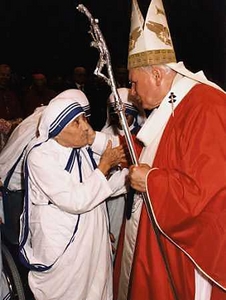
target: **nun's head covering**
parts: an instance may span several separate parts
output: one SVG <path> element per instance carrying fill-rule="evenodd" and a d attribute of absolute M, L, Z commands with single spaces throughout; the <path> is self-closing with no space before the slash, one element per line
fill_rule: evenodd
<path fill-rule="evenodd" d="M 42 129 L 46 134 L 46 125 L 48 128 L 48 137 L 51 138 L 57 136 L 61 132 L 64 127 L 74 119 L 78 117 L 80 114 L 85 113 L 86 117 L 90 116 L 90 107 L 89 102 L 87 98 L 84 93 L 80 90 L 73 89 L 69 89 L 61 93 L 51 100 L 49 104 L 46 108 L 41 119 L 39 129 L 39 134 L 43 134 Z"/>
<path fill-rule="evenodd" d="M 49 102 L 42 114 L 38 128 L 39 137 L 33 140 L 28 146 L 27 153 L 29 153 L 32 148 L 41 144 L 49 139 L 57 136 L 69 123 L 82 114 L 86 114 L 83 108 L 89 106 L 89 103 L 86 97 L 82 91 L 74 89 L 70 89 L 72 90 L 67 90 L 61 93 Z"/>
<path fill-rule="evenodd" d="M 85 112 L 82 106 L 87 106 L 88 101 L 84 93 L 79 90 L 68 90 L 62 93 L 61 93 L 53 99 L 50 102 L 43 113 L 40 122 L 38 130 L 41 138 L 45 140 L 46 139 L 52 138 L 58 135 L 69 123 L 82 114 L 86 113 Z"/>
<path fill-rule="evenodd" d="M 143 112 L 138 109 L 134 104 L 130 96 L 130 89 L 128 88 L 118 88 L 117 90 L 120 98 L 124 106 L 126 115 L 132 115 L 134 118 L 133 123 L 130 127 L 130 131 L 137 127 L 142 125 L 144 121 L 144 117 Z M 116 114 L 115 105 L 114 95 L 112 92 L 108 99 L 108 106 L 107 113 L 106 122 L 104 126 L 101 131 L 106 132 L 110 129 L 111 125 L 111 115 Z M 123 135 L 123 131 L 118 128 L 117 130 L 119 133 Z"/>
<path fill-rule="evenodd" d="M 56 98 L 65 99 L 69 99 L 67 98 L 74 99 L 76 100 L 74 101 L 78 101 L 79 98 L 79 102 L 85 112 L 87 118 L 91 116 L 91 113 L 90 104 L 86 96 L 81 90 L 73 89 L 68 89 L 59 94 Z"/>

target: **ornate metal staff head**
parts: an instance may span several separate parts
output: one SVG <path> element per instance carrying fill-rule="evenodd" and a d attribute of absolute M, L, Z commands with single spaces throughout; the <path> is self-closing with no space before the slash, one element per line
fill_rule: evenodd
<path fill-rule="evenodd" d="M 94 74 L 103 79 L 110 86 L 115 99 L 115 108 L 119 116 L 120 121 L 125 134 L 125 139 L 126 137 L 127 144 L 133 163 L 137 164 L 137 158 L 128 124 L 124 112 L 124 106 L 122 100 L 121 100 L 117 90 L 115 81 L 112 69 L 110 56 L 105 40 L 99 27 L 99 23 L 98 19 L 94 19 L 89 11 L 83 4 L 79 4 L 77 7 L 78 10 L 86 15 L 90 22 L 90 29 L 89 33 L 91 34 L 92 38 L 91 46 L 98 49 L 100 54 L 99 58 Z M 105 66 L 107 70 L 107 75 L 103 74 L 102 71 Z"/>
<path fill-rule="evenodd" d="M 111 60 L 110 56 L 105 40 L 99 27 L 99 20 L 94 18 L 93 17 L 89 11 L 83 4 L 79 4 L 77 7 L 78 10 L 86 15 L 90 22 L 90 28 L 89 32 L 92 38 L 91 47 L 98 49 L 100 55 L 96 67 L 94 71 L 94 74 L 103 79 L 111 88 L 115 96 L 116 105 L 116 109 L 120 109 L 119 110 L 123 108 L 123 104 L 118 94 L 115 82 L 111 65 Z M 107 70 L 107 75 L 103 74 L 103 70 L 105 66 Z"/>

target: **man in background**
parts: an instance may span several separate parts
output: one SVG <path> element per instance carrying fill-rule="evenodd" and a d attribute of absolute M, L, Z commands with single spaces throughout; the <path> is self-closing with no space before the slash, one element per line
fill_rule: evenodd
<path fill-rule="evenodd" d="M 32 75 L 32 79 L 31 84 L 28 89 L 24 92 L 23 101 L 25 116 L 26 117 L 30 115 L 34 112 L 37 107 L 44 106 L 48 105 L 49 101 L 54 98 L 57 94 L 57 92 L 52 89 L 48 86 L 48 83 L 46 75 L 42 73 L 33 73 Z"/>
<path fill-rule="evenodd" d="M 19 98 L 15 92 L 11 87 L 11 67 L 7 64 L 0 64 L 0 151 L 4 146 L 9 136 L 12 131 L 21 121 L 23 117 L 23 113 L 20 102 Z"/>

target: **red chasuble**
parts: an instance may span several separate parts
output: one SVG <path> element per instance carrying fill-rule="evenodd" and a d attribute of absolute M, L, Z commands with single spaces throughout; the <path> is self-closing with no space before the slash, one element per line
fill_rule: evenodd
<path fill-rule="evenodd" d="M 163 134 L 152 166 L 159 169 L 150 172 L 147 178 L 147 190 L 157 222 L 162 231 L 161 238 L 176 288 L 180 300 L 193 300 L 195 296 L 195 284 L 194 271 L 195 267 L 199 268 L 209 279 L 213 284 L 211 300 L 226 300 L 226 293 L 222 288 L 226 289 L 226 94 L 202 83 L 192 88 L 177 107 L 174 116 L 170 117 Z M 174 300 L 163 262 L 150 221 L 143 203 L 140 220 L 128 295 L 128 300 Z M 121 300 L 117 298 L 121 253 L 123 246 L 123 238 L 121 238 L 117 256 L 114 276 L 115 300 Z"/>

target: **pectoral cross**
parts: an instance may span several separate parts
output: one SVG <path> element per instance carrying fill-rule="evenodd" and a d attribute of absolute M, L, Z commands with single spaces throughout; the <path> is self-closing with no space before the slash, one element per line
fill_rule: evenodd
<path fill-rule="evenodd" d="M 170 101 L 167 102 L 171 104 L 172 112 L 173 117 L 174 115 L 174 102 L 176 102 L 176 98 L 175 100 L 176 96 L 173 92 L 171 92 L 169 97 Z"/>

